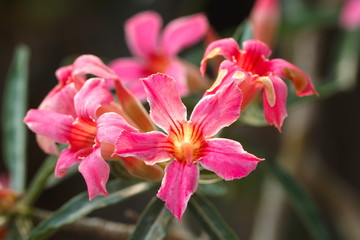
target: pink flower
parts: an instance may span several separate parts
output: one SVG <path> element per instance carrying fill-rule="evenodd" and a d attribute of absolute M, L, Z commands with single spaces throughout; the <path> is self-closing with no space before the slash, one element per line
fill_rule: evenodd
<path fill-rule="evenodd" d="M 87 186 L 90 200 L 99 195 L 108 195 L 105 186 L 109 176 L 109 167 L 102 157 L 102 151 L 108 152 L 102 148 L 102 142 L 109 142 L 109 137 L 97 133 L 98 125 L 101 125 L 103 120 L 97 116 L 101 107 L 110 106 L 113 101 L 113 97 L 108 89 L 104 79 L 94 78 L 86 81 L 82 87 L 76 94 L 74 98 L 75 116 L 47 110 L 29 110 L 24 121 L 31 130 L 36 133 L 47 137 L 56 142 L 69 145 L 69 147 L 61 152 L 56 166 L 55 173 L 56 177 L 63 177 L 73 165 L 80 163 L 79 170 L 85 179 Z M 132 130 L 132 126 L 128 125 L 119 115 L 119 119 L 116 123 L 118 127 L 120 124 L 122 129 Z"/>
<path fill-rule="evenodd" d="M 187 111 L 180 98 L 174 79 L 164 74 L 154 74 L 142 80 L 151 109 L 150 116 L 155 123 L 167 133 L 156 131 L 145 133 L 139 133 L 132 131 L 124 130 L 119 137 L 115 147 L 115 154 L 124 157 L 135 157 L 144 160 L 148 165 L 172 160 L 166 167 L 163 180 L 157 196 L 166 202 L 166 206 L 179 221 L 185 210 L 190 197 L 196 190 L 199 178 L 199 163 L 206 169 L 214 172 L 223 179 L 228 180 L 245 177 L 255 168 L 260 159 L 246 152 L 238 142 L 231 140 L 219 138 L 212 138 L 220 129 L 231 124 L 239 117 L 240 111 L 241 93 L 232 82 L 214 94 L 203 97 L 195 107 L 190 120 L 186 120 Z"/>
<path fill-rule="evenodd" d="M 247 106 L 260 91 L 264 89 L 263 94 L 263 102 L 265 117 L 267 121 L 270 125 L 275 125 L 280 131 L 284 119 L 287 115 L 286 107 L 287 91 L 287 87 L 282 78 L 286 78 L 291 80 L 295 86 L 297 96 L 304 96 L 314 94 L 318 94 L 307 75 L 298 68 L 290 63 L 282 59 L 275 59 L 269 60 L 268 58 L 271 53 L 271 49 L 263 43 L 257 40 L 250 40 L 243 42 L 243 49 L 239 49 L 239 47 L 235 40 L 231 38 L 227 38 L 212 42 L 207 48 L 201 63 L 201 71 L 204 76 L 207 61 L 215 56 L 222 55 L 229 61 L 224 61 L 219 68 L 219 77 L 212 87 L 204 95 L 213 94 L 223 87 L 228 85 L 229 81 L 234 81 L 242 91 L 243 99 L 241 106 L 242 110 Z"/>
<path fill-rule="evenodd" d="M 358 28 L 360 25 L 360 0 L 346 0 L 346 1 L 341 11 L 340 19 L 340 23 L 342 27 L 349 30 Z"/>
<path fill-rule="evenodd" d="M 113 87 L 113 81 L 119 77 L 97 57 L 93 55 L 82 55 L 75 59 L 74 63 L 71 65 L 59 68 L 56 72 L 56 76 L 59 82 L 47 95 L 39 106 L 39 109 L 44 110 L 65 114 L 69 114 L 75 118 L 76 114 L 74 103 L 74 98 L 76 94 L 81 88 L 87 79 L 85 75 L 90 74 L 100 77 L 105 78 L 109 87 Z M 43 151 L 49 154 L 58 154 L 58 150 L 53 140 L 41 135 L 37 135 L 37 142 Z"/>
<path fill-rule="evenodd" d="M 128 20 L 125 25 L 125 29 L 127 44 L 135 58 L 120 58 L 112 62 L 110 66 L 118 75 L 125 84 L 127 88 L 141 100 L 145 100 L 146 94 L 139 79 L 154 73 L 166 73 L 177 78 L 177 87 L 181 95 L 186 95 L 188 91 L 186 80 L 187 69 L 183 63 L 176 56 L 179 51 L 199 41 L 204 35 L 207 29 L 208 25 L 206 18 L 203 14 L 198 14 L 190 16 L 179 18 L 169 23 L 160 36 L 160 30 L 162 23 L 161 17 L 156 12 L 150 11 L 146 11 L 137 14 Z"/>
<path fill-rule="evenodd" d="M 276 32 L 279 24 L 280 16 L 280 11 L 279 7 L 278 0 L 257 0 L 255 3 L 250 15 L 250 20 L 252 24 L 254 33 L 254 38 L 259 40 L 271 46 L 276 37 Z"/>

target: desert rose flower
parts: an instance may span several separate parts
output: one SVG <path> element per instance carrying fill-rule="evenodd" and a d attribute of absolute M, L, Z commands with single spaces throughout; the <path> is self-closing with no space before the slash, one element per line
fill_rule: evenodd
<path fill-rule="evenodd" d="M 203 38 L 207 30 L 208 26 L 207 19 L 203 14 L 199 14 L 178 18 L 169 23 L 160 34 L 160 30 L 162 26 L 162 20 L 158 13 L 151 11 L 147 11 L 136 14 L 125 23 L 125 31 L 127 44 L 134 58 L 119 58 L 110 63 L 110 67 L 116 72 L 127 88 L 141 100 L 146 100 L 146 94 L 142 85 L 139 79 L 155 73 L 166 73 L 174 77 L 177 81 L 177 87 L 181 95 L 188 95 L 187 76 L 192 68 L 187 66 L 188 64 L 179 59 L 177 55 L 181 50 L 194 44 Z"/>
<path fill-rule="evenodd" d="M 318 94 L 307 75 L 294 65 L 282 59 L 268 59 L 271 53 L 271 49 L 265 44 L 257 40 L 250 40 L 243 42 L 243 49 L 239 49 L 237 42 L 231 38 L 226 38 L 211 43 L 207 48 L 201 63 L 201 73 L 205 74 L 207 61 L 219 55 L 224 56 L 227 60 L 220 66 L 218 79 L 214 84 L 204 95 L 213 94 L 223 87 L 228 85 L 228 82 L 233 80 L 241 90 L 243 98 L 241 109 L 244 110 L 249 103 L 256 97 L 259 92 L 263 91 L 263 102 L 265 117 L 267 121 L 270 125 L 275 125 L 280 131 L 283 121 L 287 115 L 286 107 L 287 91 L 287 87 L 282 78 L 290 79 L 293 83 L 298 96 L 304 96 L 314 94 Z"/>
<path fill-rule="evenodd" d="M 244 177 L 256 168 L 259 159 L 253 155 L 246 152 L 238 142 L 232 140 L 220 138 L 212 138 L 220 129 L 231 124 L 238 118 L 240 113 L 241 93 L 234 83 L 231 83 L 212 95 L 203 97 L 195 107 L 190 119 L 186 119 L 187 111 L 181 100 L 174 79 L 165 74 L 154 74 L 142 80 L 150 107 L 150 117 L 166 134 L 159 131 L 154 131 L 146 133 L 141 133 L 125 130 L 120 134 L 115 147 L 115 154 L 124 157 L 135 157 L 143 160 L 150 165 L 157 163 L 170 161 L 165 168 L 165 175 L 157 195 L 160 199 L 164 200 L 167 207 L 180 221 L 191 195 L 196 191 L 199 178 L 199 165 L 206 169 L 214 172 L 220 177 L 226 180 L 230 180 Z"/>

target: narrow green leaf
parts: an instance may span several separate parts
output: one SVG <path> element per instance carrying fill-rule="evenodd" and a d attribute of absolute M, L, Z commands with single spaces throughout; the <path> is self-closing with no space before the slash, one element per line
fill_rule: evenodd
<path fill-rule="evenodd" d="M 148 205 L 144 211 L 137 224 L 135 230 L 131 236 L 130 236 L 129 240 L 145 240 L 162 239 L 166 236 L 167 232 L 167 227 L 171 220 L 172 216 L 168 209 L 165 207 L 164 202 L 156 197 L 154 197 Z"/>
<path fill-rule="evenodd" d="M 250 39 L 253 39 L 253 32 L 251 23 L 248 21 L 244 21 L 237 27 L 233 35 L 233 38 L 236 40 L 240 47 L 241 47 L 242 43 L 243 42 Z"/>
<path fill-rule="evenodd" d="M 234 240 L 239 239 L 233 231 L 227 224 L 223 219 L 219 213 L 211 203 L 203 196 L 196 192 L 191 198 L 189 202 L 189 208 L 190 210 L 200 222 L 211 239 L 216 240 Z"/>
<path fill-rule="evenodd" d="M 118 203 L 126 199 L 128 199 L 154 187 L 157 184 L 145 182 L 138 183 L 133 181 L 126 181 L 115 180 L 108 184 L 108 188 L 109 196 L 99 196 L 90 202 L 88 199 L 88 193 L 84 192 L 74 197 L 66 203 L 48 219 L 39 224 L 31 233 L 29 239 L 32 240 L 39 240 L 46 239 L 58 230 L 63 226 L 74 222 L 85 216 L 95 210 L 101 208 Z"/>
<path fill-rule="evenodd" d="M 8 169 L 10 176 L 11 187 L 14 191 L 23 192 L 25 186 L 26 172 L 26 129 L 23 120 L 26 111 L 28 78 L 28 70 L 30 51 L 28 47 L 24 45 L 19 45 L 15 50 L 14 54 L 7 78 L 5 84 L 4 89 L 3 110 L 2 108 L 3 118 L 3 122 L 2 126 L 3 134 L 3 148 L 5 163 Z"/>
<path fill-rule="evenodd" d="M 325 223 L 319 213 L 319 212 L 314 203 L 306 192 L 298 185 L 296 181 L 279 166 L 274 163 L 268 165 L 270 170 L 283 186 L 292 205 L 302 221 L 309 233 L 312 238 L 316 240 L 327 240 L 332 239 L 329 228 Z"/>

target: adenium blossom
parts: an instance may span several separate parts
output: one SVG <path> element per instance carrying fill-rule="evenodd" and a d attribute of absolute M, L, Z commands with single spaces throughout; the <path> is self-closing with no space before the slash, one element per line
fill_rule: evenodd
<path fill-rule="evenodd" d="M 195 107 L 190 119 L 186 120 L 187 110 L 180 98 L 174 79 L 165 74 L 154 74 L 142 80 L 150 107 L 150 116 L 157 126 L 164 130 L 166 134 L 159 131 L 154 131 L 146 133 L 141 133 L 125 130 L 121 133 L 115 146 L 115 154 L 124 157 L 135 157 L 143 160 L 150 165 L 157 163 L 169 161 L 165 169 L 165 175 L 157 196 L 164 201 L 169 210 L 180 221 L 190 197 L 196 190 L 199 178 L 199 164 L 204 168 L 214 172 L 220 177 L 226 180 L 231 180 L 244 177 L 256 168 L 259 159 L 253 155 L 246 152 L 238 142 L 232 140 L 220 138 L 212 138 L 220 129 L 231 124 L 238 118 L 240 113 L 241 93 L 234 83 L 229 84 L 214 94 L 203 97 Z"/>
<path fill-rule="evenodd" d="M 74 98 L 77 93 L 85 83 L 87 74 L 91 74 L 98 77 L 105 78 L 108 86 L 111 87 L 114 85 L 113 81 L 119 77 L 97 57 L 93 55 L 82 55 L 75 59 L 72 65 L 65 66 L 58 69 L 55 74 L 58 80 L 58 84 L 49 92 L 39 106 L 39 109 L 70 115 L 75 117 L 76 113 L 74 103 Z M 58 154 L 58 149 L 56 146 L 54 141 L 42 135 L 37 135 L 37 141 L 41 149 L 48 154 Z"/>
<path fill-rule="evenodd" d="M 224 56 L 227 60 L 222 63 L 219 69 L 219 76 L 213 85 L 204 95 L 213 94 L 223 87 L 228 85 L 229 81 L 234 81 L 242 91 L 243 99 L 240 109 L 244 110 L 247 106 L 259 92 L 263 91 L 263 102 L 265 117 L 267 121 L 270 125 L 275 125 L 280 131 L 284 119 L 287 115 L 286 107 L 287 91 L 287 87 L 282 78 L 290 79 L 293 83 L 298 96 L 304 96 L 314 94 L 318 94 L 307 75 L 294 65 L 282 59 L 268 59 L 271 53 L 271 49 L 265 44 L 257 40 L 250 40 L 243 42 L 243 48 L 239 49 L 237 42 L 231 38 L 226 38 L 211 43 L 207 48 L 201 63 L 201 71 L 203 75 L 205 74 L 207 61 L 219 55 Z"/>
<path fill-rule="evenodd" d="M 137 14 L 125 22 L 125 31 L 127 44 L 134 58 L 119 58 L 110 63 L 110 67 L 116 72 L 127 88 L 141 100 L 145 100 L 146 94 L 139 79 L 155 73 L 166 73 L 174 77 L 177 81 L 177 87 L 181 95 L 188 95 L 188 88 L 186 80 L 188 68 L 185 63 L 176 56 L 181 50 L 194 44 L 200 40 L 204 35 L 208 27 L 207 19 L 203 14 L 199 14 L 178 18 L 169 23 L 160 35 L 160 31 L 162 24 L 162 20 L 159 14 L 153 11 L 146 11 Z"/>
<path fill-rule="evenodd" d="M 253 27 L 254 38 L 259 40 L 265 43 L 270 46 L 271 46 L 274 41 L 276 37 L 276 32 L 279 24 L 280 16 L 280 12 L 278 0 L 256 0 L 253 8 L 250 14 L 250 20 Z"/>
<path fill-rule="evenodd" d="M 32 109 L 28 111 L 24 121 L 31 130 L 38 134 L 43 135 L 59 143 L 68 144 L 68 148 L 63 150 L 60 155 L 56 165 L 55 172 L 55 177 L 63 177 L 73 165 L 79 163 L 79 171 L 83 176 L 87 185 L 90 200 L 99 195 L 107 195 L 107 193 L 105 185 L 109 177 L 109 167 L 104 159 L 117 160 L 121 159 L 111 157 L 114 147 L 111 143 L 115 142 L 113 135 L 109 136 L 107 131 L 99 131 L 97 130 L 111 121 L 115 129 L 126 129 L 130 131 L 134 131 L 132 126 L 127 123 L 123 118 L 116 114 L 116 108 L 112 105 L 113 99 L 104 79 L 97 78 L 93 78 L 86 81 L 82 87 L 76 94 L 74 98 L 74 103 L 76 116 L 45 110 Z M 132 171 L 136 173 L 143 170 L 142 165 L 149 169 L 141 160 L 135 159 L 129 164 L 124 164 Z M 107 117 L 102 117 L 103 108 L 111 108 L 117 117 L 115 123 Z M 157 171 L 159 178 L 163 174 Z"/>
<path fill-rule="evenodd" d="M 345 0 L 344 6 L 342 7 L 340 15 L 340 22 L 341 26 L 345 28 L 350 30 L 358 28 L 360 25 L 360 0 Z"/>

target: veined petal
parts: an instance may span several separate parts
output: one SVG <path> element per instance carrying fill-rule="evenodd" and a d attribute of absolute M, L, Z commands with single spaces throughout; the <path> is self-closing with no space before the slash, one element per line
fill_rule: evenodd
<path fill-rule="evenodd" d="M 281 78 L 274 76 L 267 77 L 262 77 L 260 81 L 264 84 L 263 101 L 264 110 L 266 121 L 271 125 L 275 125 L 280 132 L 283 121 L 287 115 L 286 107 L 287 91 L 287 87 Z"/>
<path fill-rule="evenodd" d="M 72 75 L 73 67 L 72 65 L 67 65 L 69 66 L 63 66 L 56 70 L 55 74 L 59 82 L 60 83 L 64 85 L 66 84 L 66 83 Z"/>
<path fill-rule="evenodd" d="M 191 195 L 196 191 L 199 178 L 199 169 L 197 163 L 186 164 L 175 160 L 168 164 L 165 170 L 165 175 L 162 181 L 162 184 L 158 192 L 157 196 L 165 202 L 165 204 L 172 214 L 180 221 L 183 214 L 186 208 Z"/>
<path fill-rule="evenodd" d="M 162 23 L 161 17 L 156 12 L 152 11 L 146 11 L 137 14 L 129 19 L 125 24 L 125 31 L 127 44 L 131 51 L 134 56 L 138 56 L 144 58 L 146 58 L 156 51 L 159 33 Z"/>
<path fill-rule="evenodd" d="M 164 28 L 162 37 L 161 46 L 167 56 L 173 56 L 183 49 L 199 41 L 205 34 L 207 30 L 208 26 L 207 18 L 202 14 L 195 14 L 197 15 L 188 16 L 179 18 L 172 21 Z"/>
<path fill-rule="evenodd" d="M 171 158 L 171 154 L 169 152 L 169 147 L 167 141 L 167 136 L 160 132 L 155 131 L 146 133 L 139 133 L 129 132 L 125 130 L 121 132 L 121 133 L 115 144 L 115 150 L 114 154 L 118 155 L 121 157 L 133 157 L 138 158 L 144 160 L 148 164 L 152 165 L 158 162 L 163 162 L 168 160 Z"/>
<path fill-rule="evenodd" d="M 59 85 L 52 89 L 44 99 L 39 106 L 39 110 L 44 110 L 56 112 L 64 114 L 71 115 L 74 117 L 76 116 L 74 104 L 74 98 L 77 92 L 77 90 L 74 83 L 70 83 L 63 86 Z"/>
<path fill-rule="evenodd" d="M 74 120 L 73 116 L 42 110 L 30 109 L 27 113 L 24 119 L 24 122 L 29 128 L 31 130 L 37 134 L 43 135 L 57 142 L 66 144 L 68 139 L 71 127 Z"/>
<path fill-rule="evenodd" d="M 218 75 L 215 81 L 211 87 L 206 91 L 204 95 L 209 95 L 214 94 L 220 89 L 226 86 L 232 82 L 236 83 L 235 84 L 235 85 L 239 85 L 245 79 L 249 76 L 247 72 L 240 69 L 238 65 L 234 62 L 226 60 L 221 63 L 221 64 L 218 71 Z"/>
<path fill-rule="evenodd" d="M 180 96 L 185 96 L 189 94 L 189 90 L 186 77 L 186 70 L 184 65 L 179 61 L 173 60 L 175 61 L 171 61 L 166 72 L 169 76 L 172 76 L 175 80 L 176 78 L 176 86 Z"/>
<path fill-rule="evenodd" d="M 272 52 L 270 48 L 264 43 L 256 39 L 253 39 L 245 41 L 242 43 L 243 49 L 243 50 L 247 52 L 249 55 L 254 56 L 262 56 L 266 58 L 268 58 L 271 54 Z"/>
<path fill-rule="evenodd" d="M 79 166 L 79 171 L 83 176 L 85 180 L 87 187 L 89 196 L 89 200 L 91 200 L 98 195 L 108 195 L 106 188 L 106 184 L 108 180 L 110 172 L 110 169 L 108 165 L 101 156 L 100 149 L 99 147 L 95 147 L 92 153 L 82 160 Z"/>
<path fill-rule="evenodd" d="M 240 91 L 234 83 L 232 82 L 214 94 L 203 97 L 195 107 L 191 116 L 190 121 L 194 123 L 202 132 L 205 137 L 209 137 L 213 136 L 222 128 L 229 125 L 235 121 L 240 115 L 240 105 L 242 100 L 242 96 Z"/>
<path fill-rule="evenodd" d="M 231 61 L 235 61 L 239 58 L 240 51 L 239 47 L 236 41 L 232 38 L 224 38 L 226 39 L 222 39 L 215 41 L 208 45 L 208 46 L 201 61 L 201 65 L 200 69 L 203 76 L 204 76 L 206 69 L 206 65 L 207 61 L 219 55 L 220 55 Z"/>
<path fill-rule="evenodd" d="M 295 86 L 296 94 L 300 96 L 312 95 L 313 94 L 318 95 L 318 94 L 311 82 L 310 78 L 302 71 L 294 65 L 282 59 L 272 59 L 269 63 L 269 67 L 271 71 L 272 72 L 277 76 L 291 80 Z"/>
<path fill-rule="evenodd" d="M 113 101 L 113 97 L 107 87 L 104 79 L 92 78 L 87 81 L 76 95 L 74 99 L 75 105 L 75 109 L 78 117 L 85 119 L 89 119 L 94 120 L 96 119 L 96 110 L 102 105 L 108 104 Z"/>
<path fill-rule="evenodd" d="M 109 67 L 105 65 L 101 59 L 96 56 L 92 55 L 82 55 L 75 59 L 75 60 L 73 64 L 73 74 L 74 76 L 79 75 L 84 75 L 89 74 L 106 79 L 114 79 L 118 78 L 116 74 Z"/>
<path fill-rule="evenodd" d="M 151 119 L 160 127 L 165 131 L 169 132 L 170 128 L 178 128 L 178 123 L 186 120 L 186 108 L 181 100 L 177 89 L 175 80 L 171 77 L 165 74 L 158 73 L 150 76 L 148 78 L 142 79 L 147 96 L 148 101 L 151 109 L 150 114 Z"/>
<path fill-rule="evenodd" d="M 65 176 L 70 168 L 81 161 L 81 159 L 76 157 L 74 152 L 69 149 L 71 148 L 66 148 L 68 149 L 64 149 L 59 156 L 55 169 L 55 175 L 57 178 L 61 178 Z"/>
<path fill-rule="evenodd" d="M 96 122 L 97 124 L 97 131 L 96 136 L 97 140 L 101 142 L 105 142 L 115 144 L 116 140 L 119 136 L 122 131 L 125 130 L 131 132 L 137 132 L 137 129 L 136 129 L 129 124 L 119 115 L 115 113 L 111 112 L 102 115 L 98 118 Z"/>
<path fill-rule="evenodd" d="M 258 161 L 262 160 L 244 150 L 240 143 L 232 140 L 216 138 L 214 139 L 207 140 L 207 145 L 203 152 L 203 156 L 200 160 L 201 165 L 206 169 L 215 172 L 219 176 L 225 180 L 229 180 L 238 179 L 246 176 L 252 171 L 256 168 Z"/>

